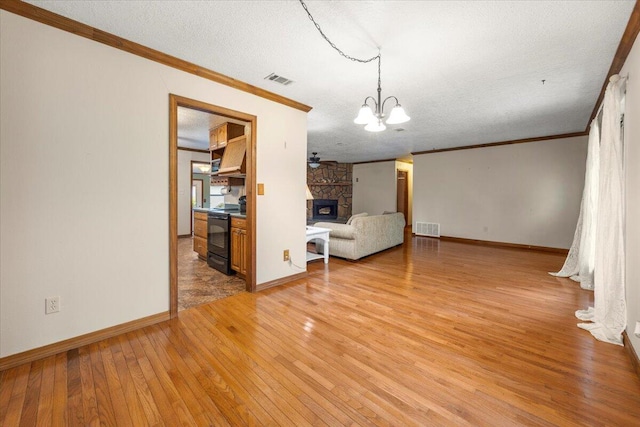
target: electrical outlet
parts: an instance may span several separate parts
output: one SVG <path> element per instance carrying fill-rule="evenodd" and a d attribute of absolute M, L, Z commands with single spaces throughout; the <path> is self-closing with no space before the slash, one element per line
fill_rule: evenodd
<path fill-rule="evenodd" d="M 290 260 L 290 256 L 289 251 L 287 248 L 285 251 L 284 249 L 283 256 L 283 261 L 288 261 Z"/>
<path fill-rule="evenodd" d="M 45 301 L 45 314 L 49 314 L 57 312 L 61 311 L 60 310 L 60 299 L 59 295 L 54 297 L 46 298 Z"/>

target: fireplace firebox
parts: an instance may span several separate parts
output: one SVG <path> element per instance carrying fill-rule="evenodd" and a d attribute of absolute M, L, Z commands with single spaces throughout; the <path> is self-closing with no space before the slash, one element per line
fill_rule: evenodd
<path fill-rule="evenodd" d="M 313 199 L 313 215 L 312 219 L 317 220 L 333 220 L 337 219 L 338 215 L 338 201 L 330 199 Z"/>

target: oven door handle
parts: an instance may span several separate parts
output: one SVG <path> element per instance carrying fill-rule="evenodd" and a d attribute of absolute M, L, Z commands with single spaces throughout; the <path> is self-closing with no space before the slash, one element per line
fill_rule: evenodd
<path fill-rule="evenodd" d="M 228 214 L 213 213 L 209 213 L 208 216 L 209 219 L 214 219 L 227 221 L 229 218 Z"/>

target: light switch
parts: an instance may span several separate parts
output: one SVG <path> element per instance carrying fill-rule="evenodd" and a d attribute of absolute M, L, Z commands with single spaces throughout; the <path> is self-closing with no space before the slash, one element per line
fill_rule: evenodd
<path fill-rule="evenodd" d="M 264 184 L 262 183 L 258 183 L 257 186 L 257 194 L 260 195 L 264 195 Z"/>

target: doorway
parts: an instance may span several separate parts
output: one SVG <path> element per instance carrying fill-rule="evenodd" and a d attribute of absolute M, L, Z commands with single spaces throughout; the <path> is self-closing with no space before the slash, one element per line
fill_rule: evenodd
<path fill-rule="evenodd" d="M 396 211 L 404 214 L 405 221 L 408 225 L 409 217 L 408 219 L 409 205 L 409 194 L 408 175 L 408 171 L 397 169 L 397 204 Z"/>
<path fill-rule="evenodd" d="M 195 160 L 191 160 L 191 189 L 188 209 L 190 213 L 190 235 L 193 235 L 194 229 L 194 221 L 193 208 L 210 208 L 210 175 L 207 174 L 210 170 L 210 163 Z M 180 217 L 180 208 L 178 214 Z M 181 237 L 180 233 L 179 229 L 179 237 Z"/>
<path fill-rule="evenodd" d="M 172 318 L 178 316 L 178 113 L 179 107 L 195 110 L 234 120 L 238 120 L 247 123 L 248 127 L 246 158 L 247 169 L 245 179 L 246 211 L 247 231 L 246 229 L 247 246 L 249 257 L 247 264 L 246 281 L 246 290 L 254 293 L 256 285 L 255 256 L 256 240 L 255 236 L 256 218 L 255 182 L 256 172 L 256 126 L 257 120 L 255 116 L 195 100 L 170 94 L 170 115 L 169 129 L 170 133 L 169 168 L 169 210 L 169 265 L 170 269 L 169 274 L 170 313 Z"/>
<path fill-rule="evenodd" d="M 192 179 L 192 207 L 201 208 L 203 207 L 203 180 L 199 179 Z"/>
<path fill-rule="evenodd" d="M 203 208 L 203 188 L 204 184 L 202 179 L 195 179 L 194 180 L 192 176 L 191 191 L 191 208 Z M 193 235 L 193 226 L 194 222 L 193 213 L 194 212 L 192 209 L 191 222 L 191 226 L 190 235 Z"/>

